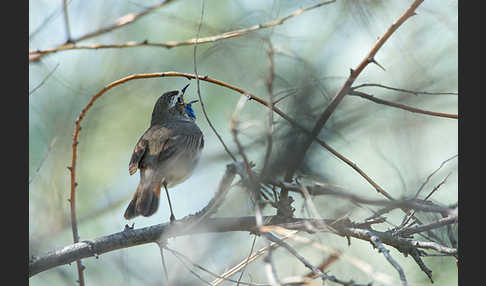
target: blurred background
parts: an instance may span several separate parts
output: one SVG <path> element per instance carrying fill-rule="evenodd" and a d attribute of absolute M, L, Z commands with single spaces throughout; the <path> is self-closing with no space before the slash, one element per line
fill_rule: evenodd
<path fill-rule="evenodd" d="M 270 73 L 268 50 L 270 40 L 274 53 L 273 99 L 282 99 L 277 106 L 309 129 L 347 78 L 350 68 L 356 68 L 377 40 L 413 1 L 339 0 L 294 17 L 283 24 L 235 38 L 197 45 L 197 73 L 229 83 L 267 100 L 266 79 Z M 92 96 L 109 83 L 132 74 L 172 71 L 194 73 L 194 46 L 167 48 L 142 46 L 135 48 L 61 51 L 43 57 L 29 66 L 29 254 L 38 256 L 54 249 L 72 244 L 69 201 L 70 185 L 71 143 L 75 120 Z M 162 92 L 183 88 L 188 79 L 174 77 L 133 80 L 109 90 L 92 106 L 82 124 L 78 148 L 76 209 L 80 240 L 94 238 L 122 231 L 126 223 L 134 222 L 136 228 L 167 222 L 170 214 L 164 197 L 156 214 L 148 218 L 140 217 L 128 222 L 122 216 L 138 183 L 139 175 L 129 176 L 128 163 L 136 142 L 149 125 L 153 105 Z M 381 105 L 353 96 L 346 96 L 319 136 L 355 163 L 395 198 L 412 197 L 432 172 L 458 152 L 457 120 L 423 115 Z M 457 92 L 457 58 L 458 42 L 457 1 L 427 0 L 417 10 L 417 14 L 401 26 L 374 57 L 385 69 L 369 64 L 354 84 L 375 83 L 409 90 L 434 92 Z M 131 41 L 168 42 L 195 38 L 201 14 L 201 0 L 174 0 L 131 24 L 85 41 L 81 44 L 117 44 Z M 111 252 L 84 260 L 86 285 L 163 285 L 165 280 L 158 245 L 148 244 Z M 205 136 L 205 148 L 198 166 L 191 179 L 169 190 L 176 217 L 180 218 L 201 210 L 212 197 L 230 159 L 203 116 L 200 104 L 194 104 L 197 121 Z M 320 1 L 254 1 L 206 1 L 200 37 L 210 36 L 279 19 Z M 169 240 L 169 247 L 183 253 L 193 261 L 219 274 L 246 258 L 255 236 L 242 232 L 190 235 Z M 372 198 L 383 198 L 355 171 L 315 143 L 309 150 L 297 173 L 302 178 L 339 185 L 357 194 Z M 375 281 L 377 273 L 390 276 L 398 283 L 397 271 L 368 243 L 352 239 L 349 247 L 345 238 L 327 233 L 306 235 L 371 265 L 375 275 L 361 271 L 341 258 L 325 270 L 341 278 L 364 283 Z M 112 24 L 124 15 L 141 11 L 158 1 L 81 1 L 67 0 L 71 35 L 75 38 Z M 29 50 L 50 49 L 67 41 L 61 1 L 29 1 Z M 267 145 L 268 109 L 251 100 L 241 110 L 239 137 L 256 171 L 260 170 Z M 241 95 L 228 89 L 200 81 L 201 93 L 209 118 L 233 153 L 238 154 L 230 129 L 231 117 Z M 370 87 L 363 90 L 380 98 L 432 111 L 457 114 L 458 95 L 418 95 Z M 276 114 L 270 163 L 272 174 L 279 177 L 292 161 L 292 152 L 304 137 Z M 430 200 L 447 205 L 458 201 L 457 158 L 446 163 L 425 185 L 422 197 L 450 175 Z M 314 197 L 321 218 L 349 217 L 352 221 L 371 216 L 370 210 L 336 198 Z M 246 190 L 235 185 L 215 216 L 245 216 L 254 213 Z M 30 285 L 73 285 L 77 279 L 76 263 L 41 272 L 29 279 Z M 454 257 L 424 257 L 437 285 L 457 285 L 457 269 Z M 168 252 L 166 257 L 171 285 L 197 285 L 204 284 Z M 279 278 L 307 273 L 307 269 L 283 249 L 277 249 L 273 254 Z M 402 266 L 411 285 L 431 285 L 412 258 L 390 249 L 392 255 Z M 267 282 L 261 258 L 246 269 L 241 281 L 260 283 Z M 301 244 L 291 243 L 316 266 L 328 255 Z M 295 217 L 309 217 L 301 198 L 294 194 Z M 191 81 L 185 100 L 197 99 L 197 82 Z M 398 211 L 387 214 L 390 223 L 399 224 L 404 214 Z M 257 237 L 254 250 L 265 246 L 263 238 Z M 203 278 L 211 282 L 214 277 L 199 271 Z M 266 207 L 263 214 L 274 215 L 274 209 Z M 383 225 L 382 231 L 393 226 Z M 424 221 L 435 219 L 425 216 Z"/>

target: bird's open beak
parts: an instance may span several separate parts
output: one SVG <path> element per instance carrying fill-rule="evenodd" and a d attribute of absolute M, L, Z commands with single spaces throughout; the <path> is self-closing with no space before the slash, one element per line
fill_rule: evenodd
<path fill-rule="evenodd" d="M 184 95 L 185 91 L 190 84 L 189 82 L 185 87 L 181 89 L 182 95 Z"/>

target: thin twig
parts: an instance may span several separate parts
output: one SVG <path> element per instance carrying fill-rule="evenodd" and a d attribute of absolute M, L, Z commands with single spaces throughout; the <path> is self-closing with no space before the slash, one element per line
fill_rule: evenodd
<path fill-rule="evenodd" d="M 165 250 L 166 249 L 182 262 L 191 273 L 197 275 L 199 279 L 200 278 L 202 279 L 199 275 L 191 270 L 183 261 L 183 260 L 187 262 L 192 265 L 192 266 L 201 270 L 209 274 L 214 277 L 235 283 L 239 283 L 245 285 L 262 286 L 268 284 L 259 284 L 244 282 L 239 282 L 235 280 L 223 277 L 192 261 L 187 256 L 180 252 L 174 249 L 168 248 L 170 247 L 165 247 Z M 211 282 L 204 280 L 206 284 L 213 286 L 214 286 Z"/>
<path fill-rule="evenodd" d="M 400 280 L 401 280 L 403 285 L 406 286 L 408 285 L 405 274 L 402 268 L 391 256 L 388 249 L 386 249 L 380 239 L 376 236 L 371 236 L 371 241 L 374 246 L 382 253 L 390 264 L 396 269 L 399 274 Z"/>
<path fill-rule="evenodd" d="M 255 234 L 254 237 L 251 248 L 245 263 L 245 267 L 242 270 L 239 277 L 238 281 L 237 286 L 239 285 L 244 273 L 246 269 L 246 267 L 249 263 L 250 258 L 252 255 L 252 254 L 255 244 L 257 236 Z"/>
<path fill-rule="evenodd" d="M 273 248 L 280 247 L 275 243 L 271 243 L 270 246 L 265 246 L 261 248 L 254 253 L 246 259 L 243 260 L 239 263 L 233 267 L 228 270 L 224 273 L 220 275 L 221 277 L 214 280 L 210 283 L 214 286 L 218 285 L 223 282 L 225 278 L 228 278 L 232 276 L 239 271 L 245 267 L 250 263 L 251 263 L 264 254 L 271 248 Z"/>
<path fill-rule="evenodd" d="M 69 24 L 68 9 L 68 5 L 67 0 L 63 0 L 63 9 L 64 19 L 66 34 L 66 43 L 70 43 L 71 41 L 71 33 Z"/>
<path fill-rule="evenodd" d="M 29 51 L 29 60 L 30 62 L 39 60 L 43 55 L 68 50 L 91 49 L 122 48 L 128 48 L 144 46 L 171 48 L 197 44 L 210 43 L 231 38 L 242 36 L 249 33 L 263 29 L 269 28 L 274 26 L 281 25 L 290 19 L 313 9 L 329 4 L 334 3 L 336 0 L 324 2 L 305 8 L 297 10 L 285 17 L 272 21 L 242 29 L 227 32 L 217 35 L 198 39 L 196 38 L 180 42 L 171 41 L 163 43 L 155 43 L 147 41 L 142 41 L 138 42 L 132 41 L 121 44 L 114 44 L 104 45 L 100 44 L 90 45 L 75 45 L 74 43 L 96 36 L 106 33 L 135 21 L 135 20 L 170 1 L 166 0 L 166 1 L 155 5 L 137 14 L 128 14 L 118 19 L 115 24 L 72 40 L 72 43 L 62 45 L 52 49 Z"/>
<path fill-rule="evenodd" d="M 267 53 L 269 61 L 269 70 L 268 75 L 265 81 L 265 84 L 268 96 L 268 104 L 269 102 L 268 111 L 268 117 L 267 138 L 267 142 L 266 149 L 264 157 L 260 179 L 262 180 L 265 176 L 267 172 L 267 169 L 272 150 L 273 140 L 273 123 L 274 119 L 273 112 L 273 86 L 275 74 L 274 50 L 271 42 L 269 39 L 266 41 L 268 45 Z"/>
<path fill-rule="evenodd" d="M 368 83 L 367 83 L 355 86 L 352 88 L 353 90 L 364 87 L 378 87 L 391 90 L 398 91 L 411 94 L 418 95 L 458 95 L 458 93 L 448 92 L 434 92 L 416 91 L 398 88 L 396 88 L 380 84 Z"/>
<path fill-rule="evenodd" d="M 40 25 L 31 33 L 29 35 L 29 42 L 32 41 L 35 36 L 51 21 L 56 18 L 59 14 L 63 12 L 63 8 L 61 5 L 61 7 L 54 10 L 51 14 L 44 18 L 44 19 Z M 69 0 L 68 4 L 72 1 L 70 0 Z"/>
<path fill-rule="evenodd" d="M 405 105 L 400 103 L 388 101 L 383 99 L 378 98 L 372 95 L 354 90 L 352 90 L 347 93 L 352 96 L 358 96 L 365 99 L 372 101 L 376 103 L 385 105 L 405 110 L 410 112 L 428 115 L 433 116 L 448 118 L 454 119 L 458 119 L 458 115 L 456 114 L 451 114 L 431 111 L 417 108 Z"/>
<path fill-rule="evenodd" d="M 367 286 L 370 284 L 359 284 L 352 281 L 346 281 L 339 279 L 332 275 L 325 274 L 319 269 L 313 265 L 305 258 L 301 255 L 292 247 L 288 244 L 270 232 L 266 231 L 265 228 L 260 228 L 263 233 L 263 235 L 273 242 L 275 242 L 285 249 L 291 254 L 299 260 L 305 267 L 309 268 L 312 272 L 316 274 L 324 280 L 329 280 L 338 284 L 349 286 Z"/>
<path fill-rule="evenodd" d="M 166 284 L 167 286 L 171 285 L 169 283 L 169 274 L 166 263 L 165 258 L 163 251 L 164 247 L 160 241 L 158 244 L 160 252 L 162 263 L 164 276 Z"/>
<path fill-rule="evenodd" d="M 51 141 L 45 154 L 35 171 L 35 172 L 32 177 L 29 178 L 29 186 L 35 178 L 36 178 L 40 171 L 40 170 L 45 162 L 50 153 L 52 148 L 57 140 L 57 137 L 53 137 L 55 138 Z"/>
<path fill-rule="evenodd" d="M 444 218 L 442 218 L 432 223 L 428 224 L 421 225 L 413 227 L 407 228 L 397 232 L 397 234 L 401 235 L 402 236 L 408 236 L 413 234 L 438 228 L 444 226 L 454 224 L 458 222 L 458 215 L 451 215 Z"/>
<path fill-rule="evenodd" d="M 432 275 L 432 271 L 425 265 L 420 256 L 421 251 L 420 253 L 417 249 L 412 249 L 409 254 L 410 254 L 415 261 L 419 266 L 422 271 L 427 275 L 431 282 L 432 284 L 433 282 Z"/>
<path fill-rule="evenodd" d="M 205 2 L 202 0 L 201 13 L 198 29 L 195 40 L 194 45 L 193 55 L 194 71 L 195 76 L 197 85 L 197 92 L 202 111 L 210 127 L 213 131 L 222 145 L 226 152 L 232 159 L 235 163 L 237 161 L 235 157 L 229 149 L 216 129 L 213 125 L 208 116 L 205 107 L 204 102 L 201 97 L 200 86 L 199 78 L 197 72 L 197 55 L 196 51 L 197 51 L 198 40 L 203 20 Z"/>
<path fill-rule="evenodd" d="M 52 69 L 54 70 L 50 71 L 48 75 L 36 86 L 30 91 L 29 92 L 29 97 L 32 94 L 46 82 L 49 77 L 53 74 L 58 67 L 59 67 L 60 63 L 59 63 Z"/>
<path fill-rule="evenodd" d="M 238 102 L 232 115 L 231 120 L 231 127 L 230 127 L 233 139 L 237 147 L 239 153 L 242 157 L 246 172 L 250 181 L 252 185 L 252 191 L 254 191 L 253 186 L 256 182 L 251 171 L 252 165 L 248 159 L 241 143 L 238 139 L 237 133 L 238 131 L 239 118 L 239 114 L 243 108 L 248 99 L 244 97 L 241 97 Z"/>
<path fill-rule="evenodd" d="M 395 285 L 393 277 L 392 277 L 385 273 L 377 271 L 375 269 L 372 265 L 361 259 L 344 253 L 338 250 L 324 245 L 316 241 L 304 236 L 297 235 L 295 231 L 291 231 L 285 228 L 278 226 L 268 226 L 267 229 L 272 231 L 280 235 L 284 235 L 289 238 L 299 243 L 311 246 L 315 249 L 325 253 L 330 254 L 329 260 L 327 260 L 329 264 L 336 259 L 342 259 L 349 263 L 370 277 L 375 281 L 384 284 L 391 285 Z M 312 271 L 306 275 L 311 276 L 316 276 Z M 326 265 L 321 263 L 322 268 L 321 270 L 325 269 Z"/>
<path fill-rule="evenodd" d="M 458 154 L 457 154 L 447 159 L 442 162 L 441 162 L 440 166 L 436 169 L 430 174 L 429 175 L 421 186 L 420 186 L 415 195 L 414 198 L 417 198 L 420 193 L 425 186 L 429 181 L 432 176 L 436 173 L 447 163 L 458 156 Z"/>
<path fill-rule="evenodd" d="M 205 284 L 211 286 L 211 283 L 203 278 L 197 273 L 190 268 L 186 263 L 182 257 L 186 258 L 188 260 L 186 257 L 172 249 L 165 247 L 168 251 L 172 253 L 187 270 L 197 278 Z M 196 265 L 191 263 L 193 262 L 189 260 L 189 264 L 190 262 L 192 265 Z"/>
<path fill-rule="evenodd" d="M 447 162 L 457 156 L 458 155 L 456 155 L 452 157 L 441 163 L 441 164 L 438 169 L 437 169 L 428 176 L 426 180 L 421 186 L 415 196 L 416 199 L 418 195 L 425 185 L 429 180 L 433 174 L 434 174 Z M 452 173 L 452 171 L 424 198 L 424 201 L 426 201 L 445 183 L 447 179 Z M 399 229 L 403 227 L 405 227 L 412 217 L 414 217 L 415 211 L 414 209 L 410 214 L 408 214 L 404 217 L 403 221 L 399 227 L 396 229 Z"/>
<path fill-rule="evenodd" d="M 339 255 L 331 254 L 331 255 L 322 261 L 322 262 L 317 268 L 323 271 L 329 266 L 333 263 L 339 259 Z M 311 272 L 309 272 L 309 273 L 304 276 L 306 277 L 315 277 L 315 274 Z"/>

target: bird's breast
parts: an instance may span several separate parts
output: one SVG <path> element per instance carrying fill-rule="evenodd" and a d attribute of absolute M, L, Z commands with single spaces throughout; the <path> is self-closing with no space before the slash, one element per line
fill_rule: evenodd
<path fill-rule="evenodd" d="M 197 164 L 200 156 L 200 152 L 188 153 L 182 153 L 168 162 L 166 170 L 164 170 L 164 179 L 167 183 L 167 187 L 171 187 L 183 182 L 191 175 Z"/>

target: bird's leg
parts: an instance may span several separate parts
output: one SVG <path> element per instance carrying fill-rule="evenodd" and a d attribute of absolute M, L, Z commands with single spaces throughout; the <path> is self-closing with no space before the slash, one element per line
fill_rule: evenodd
<path fill-rule="evenodd" d="M 175 218 L 172 207 L 169 195 L 167 188 L 167 186 L 166 182 L 163 182 L 163 184 L 167 197 L 168 201 L 171 214 L 170 218 L 170 222 L 171 224 L 174 220 L 175 222 Z"/>

